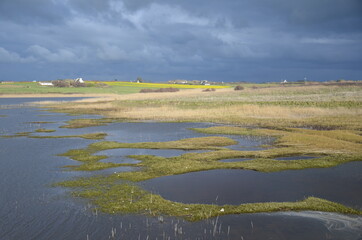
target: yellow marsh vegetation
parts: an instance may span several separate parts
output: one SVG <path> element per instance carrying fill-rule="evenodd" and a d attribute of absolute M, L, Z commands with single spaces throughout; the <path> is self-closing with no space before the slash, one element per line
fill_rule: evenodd
<path fill-rule="evenodd" d="M 308 126 L 319 126 L 329 128 L 361 129 L 362 115 L 362 86 L 318 86 L 286 87 L 280 86 L 278 87 L 254 89 L 250 88 L 240 91 L 235 91 L 231 89 L 218 89 L 214 92 L 203 92 L 199 89 L 186 90 L 173 93 L 141 93 L 115 96 L 99 99 L 88 99 L 71 103 L 65 103 L 55 106 L 65 112 L 74 113 L 101 114 L 110 118 L 120 118 L 132 120 L 186 121 L 193 121 L 212 122 L 232 124 L 264 126 L 287 126 L 291 127 Z"/>

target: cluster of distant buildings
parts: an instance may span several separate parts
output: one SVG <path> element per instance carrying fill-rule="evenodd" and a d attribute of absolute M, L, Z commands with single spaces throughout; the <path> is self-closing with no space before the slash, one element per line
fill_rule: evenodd
<path fill-rule="evenodd" d="M 176 79 L 178 80 L 172 80 L 167 82 L 170 84 L 177 84 L 194 85 L 212 85 L 212 82 L 210 82 L 206 80 L 188 80 Z"/>
<path fill-rule="evenodd" d="M 51 82 L 38 82 L 39 85 L 44 86 L 53 86 L 55 85 Z M 73 80 L 77 83 L 84 83 L 84 82 L 83 78 L 77 78 Z M 37 81 L 32 81 L 35 82 Z"/>

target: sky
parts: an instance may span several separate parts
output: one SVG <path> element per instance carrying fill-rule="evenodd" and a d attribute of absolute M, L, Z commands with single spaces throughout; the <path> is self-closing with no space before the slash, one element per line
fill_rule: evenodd
<path fill-rule="evenodd" d="M 343 79 L 362 80 L 362 0 L 197 0 L 16 0 L 0 0 L 0 81 L 39 81 L 81 77 L 86 80 L 135 80 L 138 76 L 149 82 L 158 82 L 176 79 L 201 80 L 232 82 L 240 81 L 255 82 L 276 82 L 286 79 L 290 81 L 306 80 L 321 81 Z"/>

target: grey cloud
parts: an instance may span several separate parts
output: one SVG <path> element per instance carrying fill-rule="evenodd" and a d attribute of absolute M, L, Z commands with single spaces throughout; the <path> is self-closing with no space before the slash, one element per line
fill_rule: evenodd
<path fill-rule="evenodd" d="M 28 48 L 28 52 L 29 52 L 35 55 L 38 59 L 47 61 L 52 62 L 58 62 L 77 63 L 82 62 L 82 57 L 78 55 L 71 49 L 58 49 L 55 51 L 51 51 L 48 49 L 44 47 L 37 45 L 33 45 Z"/>
<path fill-rule="evenodd" d="M 32 57 L 21 57 L 18 53 L 12 52 L 9 51 L 1 47 L 0 48 L 0 62 L 5 63 L 9 63 L 13 62 L 20 63 L 26 63 L 33 62 L 36 60 Z"/>
<path fill-rule="evenodd" d="M 130 78 L 134 75 L 141 75 L 145 78 L 164 80 L 172 78 L 197 78 L 215 80 L 239 79 L 244 80 L 260 80 L 262 75 L 276 79 L 286 73 L 296 77 L 305 72 L 326 79 L 331 78 L 334 70 L 340 74 L 348 72 L 346 67 L 356 69 L 348 75 L 355 77 L 362 72 L 357 66 L 362 60 L 360 55 L 362 30 L 356 23 L 362 18 L 358 11 L 360 6 L 359 2 L 354 0 L 304 1 L 270 0 L 241 1 L 237 0 L 223 1 L 213 0 L 196 2 L 188 0 L 183 1 L 167 0 L 152 1 L 138 0 L 51 0 L 36 0 L 32 1 L 18 0 L 1 0 L 0 5 L 0 60 L 16 64 L 44 66 L 43 71 L 49 71 L 46 66 L 59 75 L 81 73 L 89 77 Z M 322 66 L 325 71 L 318 73 L 314 66 Z M 29 70 L 33 75 L 37 73 Z"/>
<path fill-rule="evenodd" d="M 17 22 L 23 24 L 58 24 L 62 22 L 70 13 L 68 8 L 64 5 L 64 1 L 56 0 L 52 1 L 46 0 L 34 0 L 30 1 L 26 0 L 0 0 L 0 20 L 4 19 L 11 22 Z"/>

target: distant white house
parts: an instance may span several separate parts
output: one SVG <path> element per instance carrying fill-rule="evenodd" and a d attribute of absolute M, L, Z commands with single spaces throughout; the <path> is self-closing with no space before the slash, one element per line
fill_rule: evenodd
<path fill-rule="evenodd" d="M 53 86 L 53 83 L 49 82 L 39 82 L 39 85 L 44 86 Z"/>
<path fill-rule="evenodd" d="M 84 83 L 84 80 L 81 78 L 76 78 L 75 81 L 79 83 Z"/>
<path fill-rule="evenodd" d="M 202 82 L 201 80 L 201 85 L 210 85 L 210 84 L 207 80 L 203 80 Z"/>

